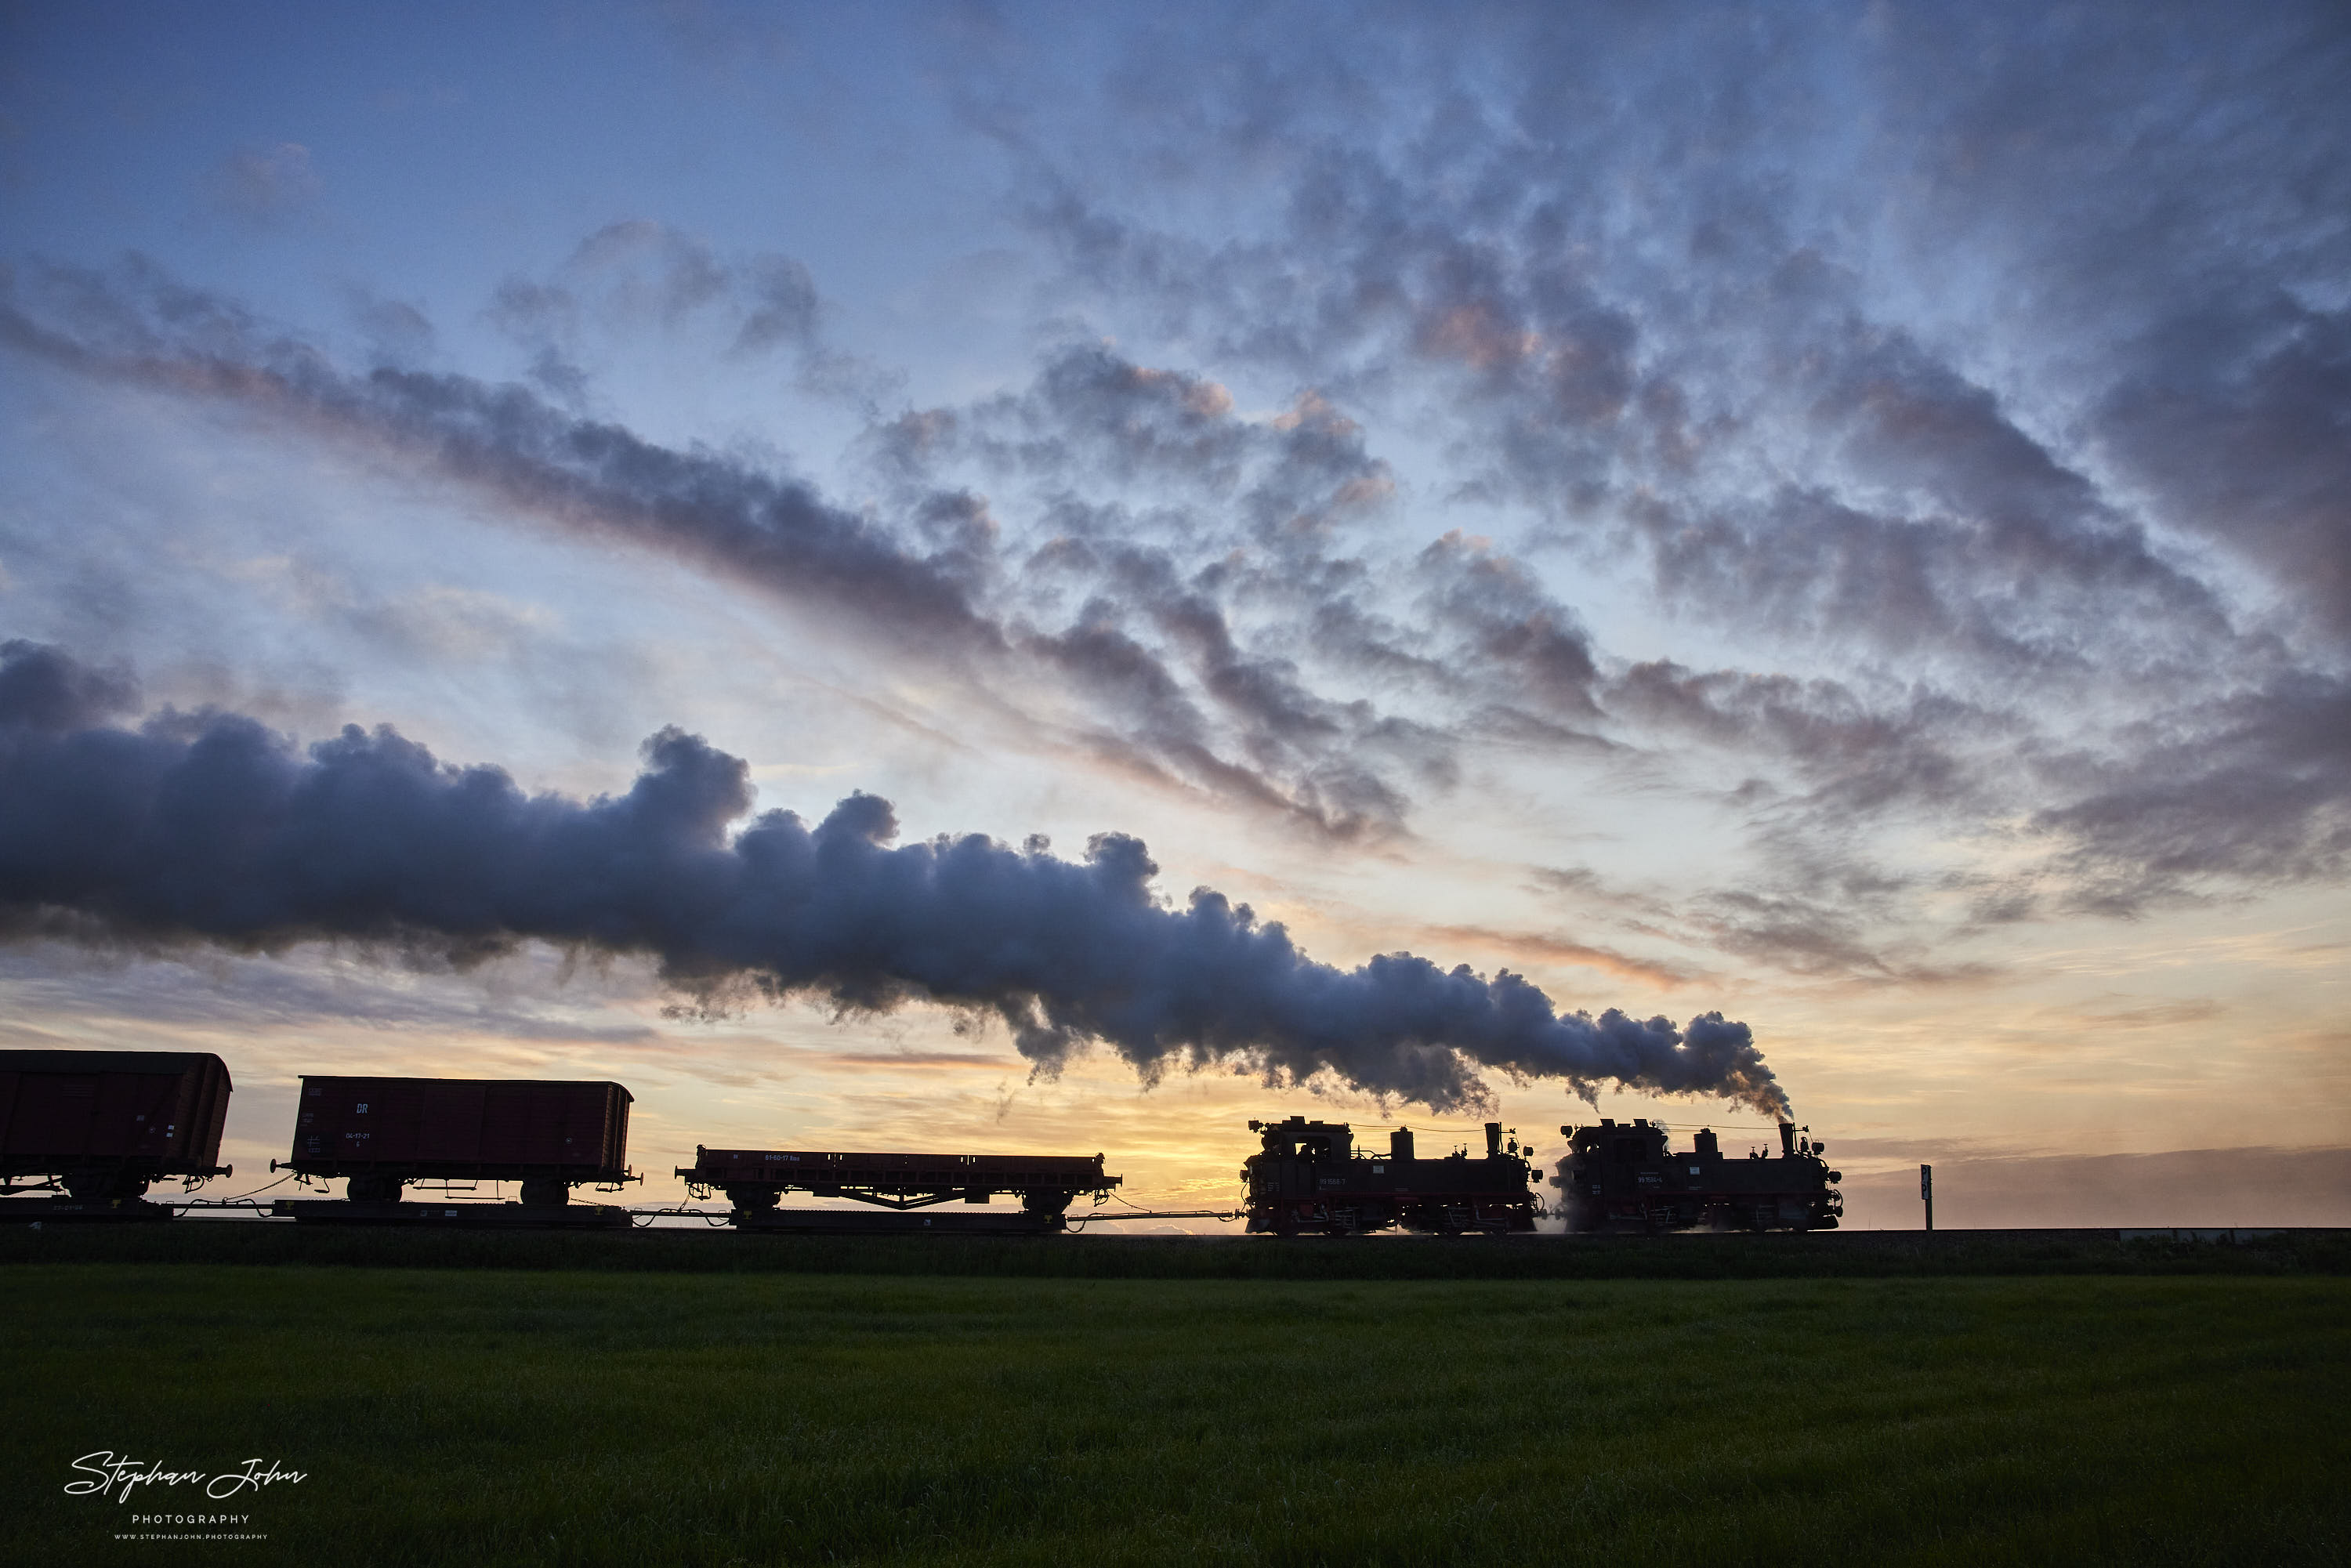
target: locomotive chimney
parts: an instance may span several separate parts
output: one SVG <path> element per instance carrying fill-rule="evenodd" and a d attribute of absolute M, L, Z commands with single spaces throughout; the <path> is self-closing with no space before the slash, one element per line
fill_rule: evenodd
<path fill-rule="evenodd" d="M 1719 1141 L 1717 1135 L 1709 1129 L 1700 1129 L 1694 1138 L 1694 1151 L 1701 1158 L 1710 1158 L 1719 1156 Z"/>
<path fill-rule="evenodd" d="M 1401 1127 L 1391 1131 L 1391 1159 L 1407 1161 L 1415 1159 L 1414 1135 L 1409 1129 Z"/>
<path fill-rule="evenodd" d="M 1487 1156 L 1492 1158 L 1500 1156 L 1502 1127 L 1499 1122 L 1489 1122 L 1485 1124 Z"/>
<path fill-rule="evenodd" d="M 1795 1124 L 1792 1122 L 1782 1120 L 1778 1124 L 1780 1138 L 1783 1157 L 1792 1159 L 1795 1157 Z"/>

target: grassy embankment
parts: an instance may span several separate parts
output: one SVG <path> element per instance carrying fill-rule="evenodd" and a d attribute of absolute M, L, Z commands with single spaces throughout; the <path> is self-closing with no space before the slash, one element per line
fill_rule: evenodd
<path fill-rule="evenodd" d="M 2343 1414 L 2351 1396 L 2351 1281 L 2332 1277 L 1395 1281 L 1071 1279 L 18 1262 L 5 1279 L 6 1551 L 21 1562 L 1314 1563 L 2338 1562 L 2351 1552 Z M 130 1507 L 61 1495 L 71 1458 L 104 1448 L 212 1469 L 260 1455 L 308 1472 L 305 1482 L 229 1505 L 147 1493 Z M 112 1542 L 128 1512 L 202 1507 L 249 1512 L 266 1543 Z"/>
<path fill-rule="evenodd" d="M 1795 1279 L 1954 1275 L 2154 1274 L 2351 1275 L 2351 1230 L 2293 1231 L 2242 1245 L 2117 1239 L 2115 1231 L 1970 1231 L 1514 1239 L 1379 1237 L 1349 1239 L 1086 1235 L 1031 1238 L 805 1237 L 737 1234 L 724 1227 L 577 1232 L 340 1226 L 188 1219 L 148 1225 L 0 1225 L 0 1261 L 299 1264 L 406 1268 L 962 1275 L 1102 1279 L 1359 1280 Z"/>

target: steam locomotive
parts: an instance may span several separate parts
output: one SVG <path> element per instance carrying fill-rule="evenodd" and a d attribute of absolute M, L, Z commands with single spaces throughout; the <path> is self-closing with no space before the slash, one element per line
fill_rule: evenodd
<path fill-rule="evenodd" d="M 1499 1235 L 1533 1230 L 1540 1200 L 1530 1183 L 1533 1169 L 1512 1134 L 1506 1144 L 1501 1124 L 1487 1123 L 1484 1157 L 1471 1158 L 1466 1148 L 1439 1158 L 1418 1159 L 1410 1129 L 1393 1130 L 1386 1155 L 1354 1150 L 1351 1126 L 1291 1116 L 1279 1123 L 1249 1122 L 1249 1128 L 1261 1134 L 1262 1151 L 1248 1159 L 1240 1175 L 1247 1186 L 1248 1231 L 1290 1237 L 1311 1233 L 1343 1236 L 1395 1228 L 1443 1235 L 1474 1232 Z"/>
<path fill-rule="evenodd" d="M 1691 1228 L 1813 1230 L 1836 1228 L 1842 1215 L 1842 1196 L 1833 1185 L 1843 1178 L 1824 1162 L 1825 1146 L 1789 1122 L 1778 1123 L 1780 1155 L 1756 1151 L 1744 1157 L 1725 1157 L 1711 1129 L 1700 1129 L 1688 1153 L 1669 1153 L 1667 1129 L 1640 1117 L 1622 1125 L 1605 1117 L 1595 1126 L 1562 1126 L 1572 1145 L 1551 1185 L 1561 1191 L 1560 1208 L 1570 1232 L 1676 1230 Z"/>

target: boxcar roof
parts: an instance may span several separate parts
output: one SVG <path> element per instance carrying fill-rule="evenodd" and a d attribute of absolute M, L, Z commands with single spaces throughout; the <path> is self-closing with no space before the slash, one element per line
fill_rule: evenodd
<path fill-rule="evenodd" d="M 214 1053 L 115 1051 L 38 1050 L 0 1050 L 0 1071 L 63 1072 L 83 1073 L 100 1072 L 182 1073 L 209 1061 L 226 1074 L 225 1063 Z"/>

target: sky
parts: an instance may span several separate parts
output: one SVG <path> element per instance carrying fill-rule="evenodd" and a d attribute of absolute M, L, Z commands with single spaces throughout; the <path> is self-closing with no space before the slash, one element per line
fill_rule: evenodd
<path fill-rule="evenodd" d="M 511 5 L 368 7 L 10 5 L 0 42 L 0 1045 L 217 1051 L 236 1076 L 226 1155 L 248 1172 L 285 1151 L 302 1072 L 614 1078 L 635 1092 L 632 1158 L 659 1199 L 697 1145 L 1103 1153 L 1144 1207 L 1230 1207 L 1252 1118 L 1305 1113 L 1458 1145 L 1499 1118 L 1550 1160 L 1561 1124 L 1640 1114 L 1759 1145 L 1783 1111 L 1829 1145 L 1856 1227 L 1917 1224 L 1916 1165 L 1935 1163 L 1940 1224 L 2351 1224 L 2351 22 L 2339 5 Z"/>

